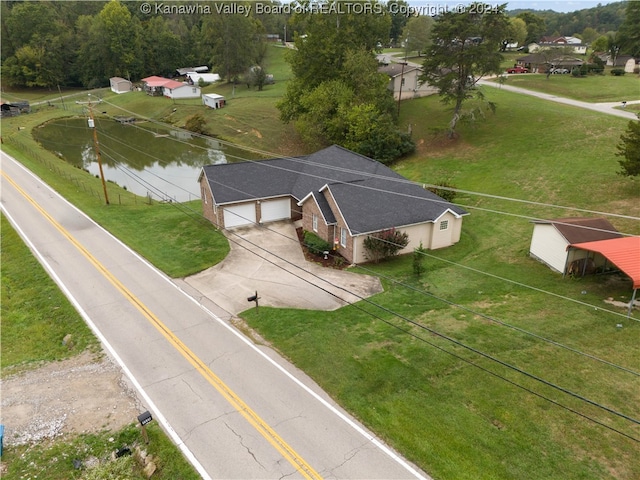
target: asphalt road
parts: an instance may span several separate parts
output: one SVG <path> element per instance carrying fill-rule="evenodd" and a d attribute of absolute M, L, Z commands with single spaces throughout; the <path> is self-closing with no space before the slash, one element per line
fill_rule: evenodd
<path fill-rule="evenodd" d="M 204 478 L 247 479 L 294 478 L 390 479 L 429 477 L 401 458 L 357 423 L 301 372 L 268 349 L 256 346 L 228 324 L 71 205 L 2 151 L 1 202 L 2 210 L 38 258 L 96 333 L 139 391 L 143 404 L 163 426 Z"/>

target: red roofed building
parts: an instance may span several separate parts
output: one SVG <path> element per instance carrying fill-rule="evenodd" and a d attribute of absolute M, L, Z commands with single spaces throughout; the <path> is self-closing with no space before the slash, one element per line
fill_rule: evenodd
<path fill-rule="evenodd" d="M 163 96 L 174 99 L 200 98 L 201 94 L 201 89 L 197 86 L 157 76 L 152 76 L 142 79 L 146 93 L 153 96 Z"/>

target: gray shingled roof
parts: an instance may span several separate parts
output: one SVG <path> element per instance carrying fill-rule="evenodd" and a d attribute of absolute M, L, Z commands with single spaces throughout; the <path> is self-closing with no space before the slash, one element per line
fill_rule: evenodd
<path fill-rule="evenodd" d="M 319 192 L 324 186 L 334 198 L 352 234 L 368 233 L 388 228 L 411 225 L 435 220 L 448 210 L 457 215 L 467 215 L 465 210 L 444 200 L 418 185 L 409 182 L 403 177 L 381 163 L 338 146 L 334 145 L 307 156 L 205 166 L 202 171 L 209 183 L 215 201 L 218 205 L 290 195 L 299 202 L 310 194 L 314 195 L 322 208 L 328 206 Z"/>

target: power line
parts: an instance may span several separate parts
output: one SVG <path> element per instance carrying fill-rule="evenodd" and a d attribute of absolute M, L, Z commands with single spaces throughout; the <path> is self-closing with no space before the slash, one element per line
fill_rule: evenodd
<path fill-rule="evenodd" d="M 533 201 L 472 191 L 464 190 L 448 187 L 411 181 L 403 178 L 391 179 L 387 177 L 340 167 L 325 167 L 325 168 L 341 172 L 357 174 L 374 178 L 381 178 L 399 183 L 411 184 L 420 186 L 425 185 L 451 191 L 483 197 L 526 204 L 543 207 L 560 209 L 570 211 L 622 218 L 634 220 L 640 220 L 640 217 L 619 214 L 559 205 Z M 255 153 L 265 158 L 278 158 L 285 159 L 300 163 L 324 167 L 297 157 L 283 156 L 267 151 L 232 143 L 232 142 L 216 139 L 221 144 Z M 138 114 L 122 107 L 103 100 L 103 102 L 114 107 L 141 118 L 152 123 L 171 128 L 177 131 L 185 132 L 197 137 L 206 138 L 211 138 L 204 135 L 164 124 L 148 117 L 141 116 Z M 259 161 L 231 155 L 231 157 L 250 162 L 254 162 Z M 518 216 L 530 220 L 541 220 L 536 218 L 514 214 L 508 215 Z M 479 207 L 464 205 L 459 205 L 465 208 L 483 210 Z M 492 213 L 508 213 L 498 211 L 486 210 Z M 283 168 L 279 168 L 282 170 L 292 171 Z M 176 138 L 175 141 L 181 141 Z"/>
<path fill-rule="evenodd" d="M 601 408 L 610 413 L 618 416 L 634 423 L 640 423 L 635 419 L 591 400 L 585 397 L 568 390 L 518 368 L 496 358 L 491 355 L 487 354 L 456 340 L 418 323 L 399 314 L 366 299 L 362 299 L 366 302 L 414 325 L 446 340 L 464 348 L 468 349 L 474 353 L 480 355 L 505 367 L 513 369 L 519 373 L 527 376 L 532 379 L 539 381 L 548 386 L 559 390 L 566 394 L 574 397 L 595 407 Z M 272 253 L 267 251 L 271 255 L 273 255 L 281 260 L 285 260 L 280 257 Z M 349 291 L 352 295 L 359 296 Z M 248 241 L 246 238 L 242 240 Z M 345 288 L 343 290 L 348 292 Z"/>

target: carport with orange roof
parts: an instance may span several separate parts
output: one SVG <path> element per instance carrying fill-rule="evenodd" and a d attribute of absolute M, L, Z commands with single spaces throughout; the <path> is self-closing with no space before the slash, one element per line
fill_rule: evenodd
<path fill-rule="evenodd" d="M 636 296 L 637 291 L 640 286 L 640 237 L 633 236 L 589 242 L 570 244 L 566 250 L 573 248 L 601 254 L 632 280 L 633 288 L 633 293 L 631 301 L 629 304 L 628 316 L 630 316 Z"/>

